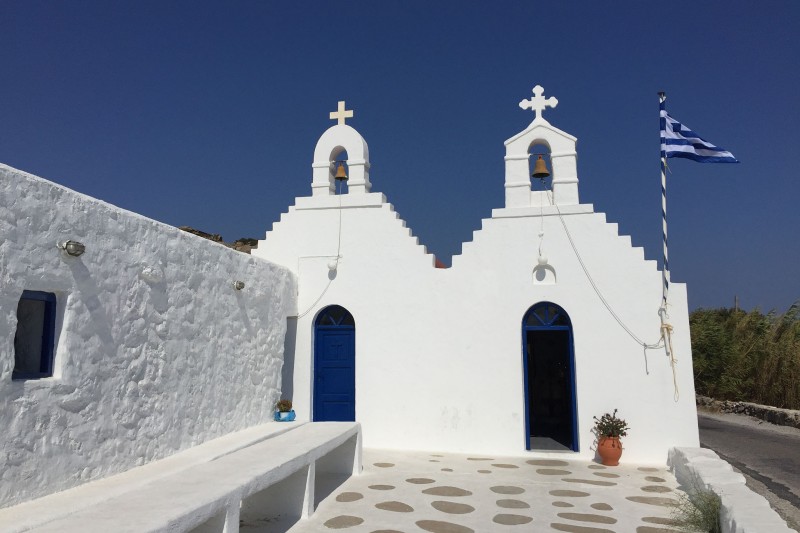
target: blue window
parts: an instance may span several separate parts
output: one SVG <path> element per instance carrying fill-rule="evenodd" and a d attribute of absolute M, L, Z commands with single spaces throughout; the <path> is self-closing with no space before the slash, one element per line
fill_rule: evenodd
<path fill-rule="evenodd" d="M 17 327 L 14 339 L 15 361 L 12 378 L 16 380 L 45 378 L 53 375 L 55 326 L 56 318 L 56 294 L 46 292 L 24 290 L 17 309 Z"/>

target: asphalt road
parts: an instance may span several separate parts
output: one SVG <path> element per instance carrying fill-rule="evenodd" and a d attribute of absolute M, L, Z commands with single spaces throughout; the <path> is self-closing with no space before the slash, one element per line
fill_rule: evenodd
<path fill-rule="evenodd" d="M 766 497 L 770 503 L 793 528 L 797 529 L 800 524 L 800 429 L 778 426 L 741 415 L 698 412 L 698 418 L 701 446 L 712 449 L 744 475 L 750 488 Z"/>

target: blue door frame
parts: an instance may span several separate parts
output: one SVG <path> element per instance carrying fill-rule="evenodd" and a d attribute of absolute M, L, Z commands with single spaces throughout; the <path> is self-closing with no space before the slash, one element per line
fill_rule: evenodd
<path fill-rule="evenodd" d="M 559 306 L 550 302 L 540 302 L 529 308 L 523 317 L 522 324 L 522 347 L 524 394 L 525 432 L 525 450 L 531 450 L 530 440 L 531 434 L 530 392 L 527 343 L 529 332 L 544 331 L 564 331 L 568 332 L 569 370 L 568 384 L 570 388 L 572 447 L 572 451 L 579 451 L 577 420 L 575 375 L 574 342 L 571 322 L 567 313 Z"/>
<path fill-rule="evenodd" d="M 352 315 L 341 306 L 333 305 L 322 310 L 315 321 L 314 332 L 314 372 L 313 421 L 355 421 L 355 325 Z"/>

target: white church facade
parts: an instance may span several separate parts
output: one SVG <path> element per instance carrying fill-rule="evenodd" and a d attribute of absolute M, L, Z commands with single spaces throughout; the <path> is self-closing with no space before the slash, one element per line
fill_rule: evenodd
<path fill-rule="evenodd" d="M 310 195 L 299 197 L 248 256 L 0 164 L 0 266 L 2 270 L 0 298 L 0 452 L 5 461 L 0 484 L 0 507 L 6 507 L 144 465 L 225 435 L 271 421 L 276 400 L 291 398 L 299 421 L 358 421 L 365 447 L 397 449 L 594 458 L 593 417 L 616 409 L 632 428 L 625 440 L 624 461 L 663 464 L 672 446 L 698 446 L 686 287 L 672 283 L 668 310 L 676 366 L 662 348 L 645 350 L 638 338 L 651 342 L 660 336 L 661 271 L 590 204 L 580 204 L 576 139 L 545 121 L 542 112 L 558 103 L 536 87 L 532 98 L 520 104 L 536 113 L 529 126 L 506 141 L 505 172 L 505 205 L 494 210 L 448 268 L 438 268 L 382 194 L 373 190 L 367 141 L 344 120 L 349 116 L 342 105 L 314 150 Z M 531 148 L 543 152 L 549 178 L 531 180 Z M 339 160 L 349 176 L 346 185 L 336 178 Z M 26 328 L 47 333 L 37 341 L 29 336 Z M 32 364 L 21 352 L 39 354 Z"/>
<path fill-rule="evenodd" d="M 662 461 L 671 446 L 698 446 L 686 289 L 685 285 L 672 284 L 669 305 L 673 349 L 680 359 L 675 376 L 664 349 L 646 351 L 627 331 L 654 342 L 660 335 L 661 272 L 601 213 L 580 202 L 575 138 L 549 124 L 542 116 L 545 107 L 558 103 L 537 86 L 531 99 L 520 103 L 536 112 L 532 124 L 506 142 L 505 206 L 494 210 L 448 268 L 438 268 L 382 194 L 372 190 L 368 144 L 345 120 L 342 107 L 330 116 L 339 121 L 322 135 L 315 148 L 310 196 L 299 197 L 252 253 L 289 268 L 298 278 L 298 317 L 291 321 L 286 380 L 300 418 L 311 420 L 355 419 L 363 424 L 365 447 L 507 453 L 569 451 L 587 459 L 594 458 L 593 417 L 617 408 L 633 429 L 625 440 L 627 461 Z M 531 148 L 547 153 L 553 176 L 537 191 L 531 181 Z M 335 174 L 345 153 L 349 176 L 347 192 L 339 194 Z"/>

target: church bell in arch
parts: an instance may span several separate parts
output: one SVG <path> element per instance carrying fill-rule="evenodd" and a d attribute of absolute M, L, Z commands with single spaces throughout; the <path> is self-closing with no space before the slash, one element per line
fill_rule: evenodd
<path fill-rule="evenodd" d="M 546 178 L 550 176 L 550 172 L 548 171 L 546 163 L 543 159 L 542 155 L 538 155 L 538 157 L 535 163 L 534 170 L 531 177 L 538 178 Z"/>
<path fill-rule="evenodd" d="M 344 167 L 344 164 L 340 161 L 335 175 L 335 180 L 340 181 L 344 181 L 348 180 L 348 177 Z"/>

